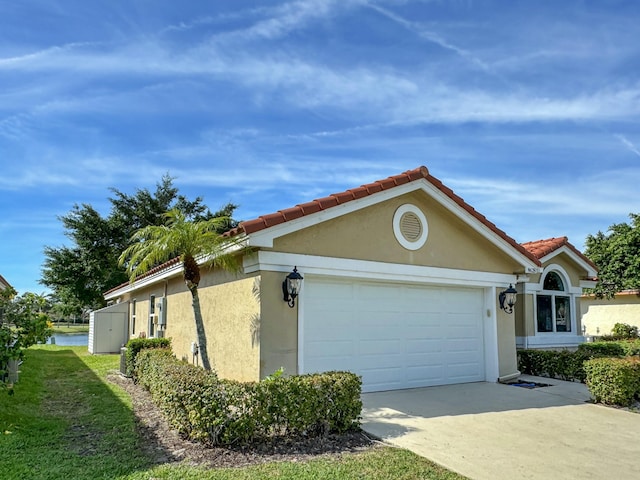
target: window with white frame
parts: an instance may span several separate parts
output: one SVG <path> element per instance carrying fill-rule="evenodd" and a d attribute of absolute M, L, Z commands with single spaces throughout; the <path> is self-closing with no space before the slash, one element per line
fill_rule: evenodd
<path fill-rule="evenodd" d="M 542 291 L 537 293 L 536 300 L 537 331 L 542 333 L 555 332 L 572 332 L 572 297 L 563 279 L 557 272 L 551 271 L 545 275 L 542 287 Z"/>

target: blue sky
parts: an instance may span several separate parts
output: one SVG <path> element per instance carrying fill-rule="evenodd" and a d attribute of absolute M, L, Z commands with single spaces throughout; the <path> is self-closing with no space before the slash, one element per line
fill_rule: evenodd
<path fill-rule="evenodd" d="M 46 291 L 39 282 L 44 247 L 66 244 L 58 216 L 69 212 L 74 203 L 88 203 L 107 215 L 109 186 L 133 194 L 137 188 L 153 188 L 165 172 L 175 177 L 175 185 L 191 199 L 200 194 L 213 210 L 229 201 L 239 204 L 238 219 L 248 219 L 423 165 L 518 242 L 565 235 L 581 250 L 587 235 L 628 220 L 628 213 L 640 211 L 640 1 L 315 0 L 256 2 L 244 1 L 0 0 L 0 242 L 3 251 L 0 272 L 20 293 Z"/>

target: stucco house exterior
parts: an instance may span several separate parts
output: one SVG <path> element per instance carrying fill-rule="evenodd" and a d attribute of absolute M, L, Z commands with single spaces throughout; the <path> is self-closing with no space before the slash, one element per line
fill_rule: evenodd
<path fill-rule="evenodd" d="M 516 309 L 516 341 L 519 348 L 574 348 L 584 341 L 581 318 L 583 313 L 581 299 L 583 289 L 596 287 L 597 267 L 568 241 L 567 236 L 523 243 L 523 247 L 541 262 L 542 272 L 530 275 L 529 280 L 518 285 L 519 294 Z"/>
<path fill-rule="evenodd" d="M 219 376 L 247 381 L 259 380 L 283 367 L 286 374 L 348 369 L 362 376 L 364 392 L 479 381 L 504 381 L 517 377 L 516 328 L 529 337 L 533 298 L 543 277 L 549 270 L 563 274 L 572 296 L 583 286 L 581 278 L 592 274 L 592 266 L 568 245 L 551 258 L 538 256 L 516 242 L 429 173 L 426 166 L 245 222 L 227 234 L 240 237 L 246 249 L 241 250 L 243 269 L 237 274 L 204 267 L 199 288 L 210 359 Z M 129 303 L 129 336 L 171 336 L 175 354 L 189 361 L 198 362 L 190 347 L 196 338 L 190 294 L 182 279 L 181 263 L 176 258 L 154 269 L 130 284 L 120 285 L 104 295 L 109 303 Z M 294 304 L 284 301 L 282 283 L 295 266 L 303 277 L 301 291 Z M 511 285 L 517 287 L 523 307 L 510 314 L 500 308 L 499 294 Z M 577 308 L 571 310 L 571 331 L 578 342 Z"/>
<path fill-rule="evenodd" d="M 640 328 L 640 291 L 636 290 L 627 290 L 619 292 L 611 299 L 598 299 L 593 295 L 585 295 L 580 299 L 581 311 L 583 312 L 582 323 L 586 337 L 594 337 L 611 334 L 613 328 L 616 323 L 626 324 Z"/>

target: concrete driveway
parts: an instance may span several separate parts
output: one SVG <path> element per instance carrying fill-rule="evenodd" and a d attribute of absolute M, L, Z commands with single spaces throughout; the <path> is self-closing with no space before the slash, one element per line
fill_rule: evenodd
<path fill-rule="evenodd" d="M 520 379 L 554 384 L 549 387 L 529 389 L 499 384 L 477 383 L 363 394 L 363 429 L 389 443 L 408 449 L 449 469 L 476 480 L 523 479 L 640 479 L 640 414 L 589 403 L 590 395 L 585 385 L 522 375 Z"/>

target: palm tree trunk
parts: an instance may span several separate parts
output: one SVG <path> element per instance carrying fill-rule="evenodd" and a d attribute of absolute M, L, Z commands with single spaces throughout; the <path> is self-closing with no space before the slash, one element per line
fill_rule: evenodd
<path fill-rule="evenodd" d="M 203 319 L 200 304 L 197 286 L 190 287 L 190 289 L 192 296 L 192 303 L 196 328 L 198 348 L 203 368 L 206 370 L 211 370 L 211 367 L 207 350 L 207 342 Z"/>

